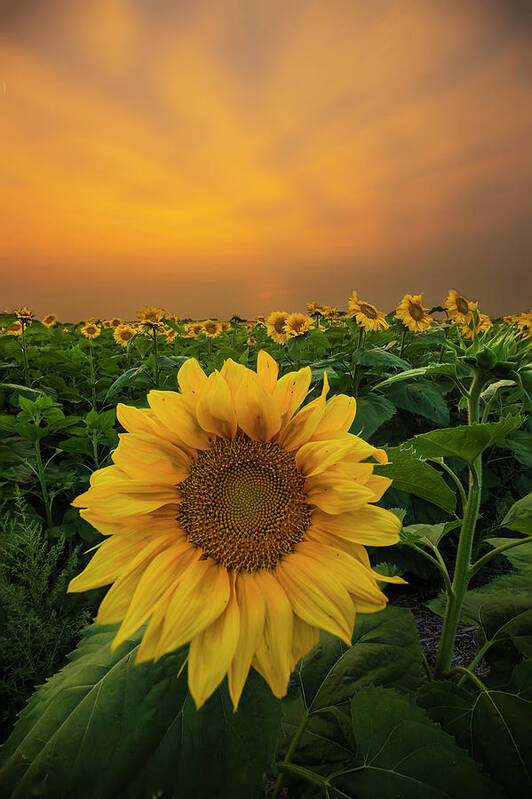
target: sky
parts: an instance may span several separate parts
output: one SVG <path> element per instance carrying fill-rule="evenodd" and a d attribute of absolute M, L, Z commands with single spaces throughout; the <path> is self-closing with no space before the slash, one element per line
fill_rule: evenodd
<path fill-rule="evenodd" d="M 0 0 L 0 309 L 29 304 L 39 316 L 52 311 L 63 319 L 118 315 L 130 319 L 143 304 L 155 303 L 182 317 L 250 317 L 276 310 L 302 310 L 311 299 L 343 309 L 352 291 L 388 312 L 405 293 L 423 293 L 426 306 L 439 305 L 450 287 L 462 291 L 492 316 L 528 310 L 532 303 L 532 4 L 523 0 L 105 0 Z"/>

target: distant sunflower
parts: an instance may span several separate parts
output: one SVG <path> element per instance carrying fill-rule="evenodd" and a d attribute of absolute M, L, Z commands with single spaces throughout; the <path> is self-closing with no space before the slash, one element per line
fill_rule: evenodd
<path fill-rule="evenodd" d="M 145 307 L 137 312 L 137 316 L 142 322 L 147 323 L 154 323 L 161 322 L 165 315 L 165 311 L 162 309 L 155 306 L 150 305 L 146 305 Z"/>
<path fill-rule="evenodd" d="M 292 335 L 286 330 L 286 322 L 290 314 L 286 312 L 274 311 L 266 318 L 265 323 L 269 337 L 278 344 L 286 344 Z"/>
<path fill-rule="evenodd" d="M 370 613 L 383 609 L 387 601 L 377 581 L 404 582 L 399 578 L 382 577 L 371 569 L 365 545 L 383 546 L 397 543 L 401 523 L 394 514 L 375 505 L 392 481 L 374 474 L 369 457 L 385 463 L 386 454 L 349 432 L 355 415 L 356 400 L 340 394 L 327 401 L 328 384 L 325 376 L 322 394 L 298 411 L 311 385 L 310 367 L 278 377 L 278 364 L 261 350 L 256 373 L 229 359 L 207 378 L 196 359 L 188 359 L 177 374 L 181 393 L 152 390 L 148 395 L 149 410 L 118 404 L 117 417 L 126 431 L 112 455 L 114 464 L 93 473 L 89 489 L 73 501 L 83 518 L 107 536 L 85 570 L 70 582 L 68 591 L 85 591 L 113 583 L 98 609 L 98 624 L 122 622 L 112 644 L 113 650 L 148 621 L 135 662 L 155 660 L 189 642 L 188 683 L 197 708 L 203 704 L 227 675 L 230 695 L 236 710 L 251 665 L 264 677 L 277 697 L 284 697 L 294 664 L 317 644 L 320 627 L 350 644 L 356 612 Z"/>
<path fill-rule="evenodd" d="M 52 314 L 47 314 L 42 320 L 42 324 L 46 326 L 47 327 L 52 327 L 56 324 L 57 320 L 57 319 L 56 315 Z"/>
<path fill-rule="evenodd" d="M 222 331 L 222 326 L 220 322 L 210 319 L 208 319 L 202 323 L 202 329 L 206 336 L 210 338 L 214 338 L 218 336 Z"/>
<path fill-rule="evenodd" d="M 119 327 L 122 323 L 122 320 L 118 317 L 114 317 L 110 320 L 110 324 L 111 328 L 115 329 Z"/>
<path fill-rule="evenodd" d="M 326 316 L 331 306 L 324 305 L 318 303 L 314 301 L 307 304 L 307 309 L 310 315 L 314 315 L 318 314 L 322 316 Z"/>
<path fill-rule="evenodd" d="M 470 301 L 462 295 L 452 288 L 444 301 L 444 305 L 451 319 L 465 325 L 471 321 L 473 311 L 477 306 L 477 304 Z"/>
<path fill-rule="evenodd" d="M 128 342 L 135 336 L 137 331 L 129 324 L 121 324 L 114 329 L 113 336 L 114 340 L 123 347 L 127 347 Z"/>
<path fill-rule="evenodd" d="M 222 321 L 221 324 L 221 328 L 222 332 L 228 332 L 231 330 L 232 326 L 230 321 Z"/>
<path fill-rule="evenodd" d="M 185 323 L 185 337 L 191 337 L 196 338 L 200 333 L 204 332 L 203 328 L 203 324 L 200 322 Z"/>
<path fill-rule="evenodd" d="M 488 315 L 480 313 L 477 314 L 476 331 L 477 334 L 484 332 L 492 328 L 493 324 Z M 460 329 L 463 336 L 469 338 L 473 338 L 473 318 L 469 325 L 461 325 Z"/>
<path fill-rule="evenodd" d="M 170 342 L 174 341 L 177 335 L 177 331 L 176 330 L 172 328 L 168 328 L 166 331 L 166 338 L 168 342 Z"/>
<path fill-rule="evenodd" d="M 532 310 L 528 312 L 523 312 L 516 316 L 516 323 L 519 330 L 531 332 L 532 330 Z"/>
<path fill-rule="evenodd" d="M 247 345 L 250 346 L 254 346 L 257 344 L 256 340 L 253 336 L 249 336 L 247 340 Z"/>
<path fill-rule="evenodd" d="M 5 331 L 8 335 L 12 335 L 17 336 L 21 335 L 23 331 L 23 326 L 21 322 L 17 320 L 12 323 L 7 327 Z"/>
<path fill-rule="evenodd" d="M 357 324 L 367 331 L 373 331 L 390 327 L 386 321 L 384 313 L 380 311 L 372 304 L 359 300 L 356 291 L 353 291 L 352 297 L 348 301 L 349 310 L 348 317 L 355 317 Z"/>
<path fill-rule="evenodd" d="M 26 306 L 23 306 L 15 311 L 17 317 L 21 322 L 26 324 L 30 324 L 34 318 L 34 312 Z"/>
<path fill-rule="evenodd" d="M 94 339 L 101 335 L 101 329 L 97 324 L 88 323 L 81 328 L 81 332 L 83 336 L 89 339 Z"/>
<path fill-rule="evenodd" d="M 433 319 L 428 313 L 428 309 L 424 308 L 421 303 L 423 294 L 419 295 L 415 295 L 405 294 L 396 310 L 395 317 L 399 319 L 408 329 L 414 332 L 423 332 L 433 326 Z"/>
<path fill-rule="evenodd" d="M 110 320 L 107 320 L 103 321 L 103 327 L 106 329 L 111 329 L 112 327 L 111 321 Z"/>
<path fill-rule="evenodd" d="M 302 335 L 304 333 L 309 331 L 314 325 L 312 318 L 305 314 L 298 312 L 291 314 L 287 317 L 285 325 L 287 330 L 291 335 L 296 336 Z"/>

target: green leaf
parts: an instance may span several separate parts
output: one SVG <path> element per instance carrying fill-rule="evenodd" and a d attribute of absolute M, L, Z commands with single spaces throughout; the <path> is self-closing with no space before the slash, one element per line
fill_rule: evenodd
<path fill-rule="evenodd" d="M 147 372 L 146 367 L 143 365 L 132 368 L 127 370 L 118 377 L 111 385 L 107 391 L 104 400 L 105 402 L 115 394 L 123 387 L 132 381 L 134 378 Z"/>
<path fill-rule="evenodd" d="M 373 389 L 379 389 L 386 386 L 406 380 L 419 377 L 433 375 L 444 375 L 450 377 L 456 377 L 456 366 L 453 364 L 441 363 L 432 363 L 425 366 L 407 370 L 392 376 L 377 384 Z"/>
<path fill-rule="evenodd" d="M 385 422 L 392 418 L 395 412 L 395 408 L 393 404 L 385 398 L 378 395 L 371 395 L 357 400 L 357 407 L 355 419 L 350 431 L 362 437 L 366 440 L 369 440 L 380 426 Z"/>
<path fill-rule="evenodd" d="M 501 524 L 502 526 L 515 531 L 528 534 L 532 534 L 532 492 L 531 492 L 516 502 L 515 502 L 506 515 Z"/>
<path fill-rule="evenodd" d="M 496 445 L 499 448 L 509 450 L 512 452 L 515 459 L 520 465 L 527 469 L 532 467 L 532 435 L 525 431 L 518 430 L 510 436 L 499 441 Z"/>
<path fill-rule="evenodd" d="M 440 472 L 430 465 L 419 459 L 410 446 L 403 445 L 386 449 L 390 463 L 386 464 L 379 464 L 374 467 L 374 473 L 388 477 L 393 480 L 393 487 L 422 498 L 441 508 L 451 514 L 455 512 L 456 506 L 456 497 L 453 491 L 448 486 Z"/>
<path fill-rule="evenodd" d="M 133 799 L 156 795 L 159 790 L 170 791 L 171 796 L 192 795 L 248 798 L 261 796 L 264 784 L 264 774 L 270 765 L 279 733 L 280 704 L 260 677 L 254 674 L 246 686 L 238 712 L 233 714 L 225 686 L 197 713 L 187 689 L 186 667 L 177 679 L 186 657 L 185 647 L 155 663 L 133 665 L 142 630 L 112 653 L 109 646 L 117 627 L 93 625 L 86 632 L 79 647 L 70 657 L 70 663 L 33 694 L 4 747 L 0 781 L 3 796 L 10 799 L 35 795 L 47 799 L 57 799 L 129 796 Z"/>
<path fill-rule="evenodd" d="M 352 362 L 354 365 L 367 366 L 375 366 L 384 368 L 389 367 L 393 367 L 403 369 L 409 369 L 410 364 L 397 356 L 383 349 L 375 348 L 373 349 L 360 348 L 353 350 L 352 357 Z"/>
<path fill-rule="evenodd" d="M 419 692 L 418 701 L 427 711 L 432 719 L 442 725 L 443 729 L 455 736 L 459 744 L 468 748 L 474 758 L 482 762 L 492 777 L 504 787 L 510 797 L 529 793 L 532 786 L 532 740 L 530 733 L 532 726 L 532 704 L 523 697 L 502 691 L 481 691 L 475 694 L 448 681 L 426 683 Z"/>
<path fill-rule="evenodd" d="M 487 799 L 498 795 L 495 788 L 463 750 L 458 747 L 452 737 L 431 721 L 423 710 L 406 697 L 393 690 L 375 686 L 369 686 L 357 692 L 351 702 L 352 724 L 357 747 L 355 760 L 349 769 L 331 779 L 331 797 L 356 797 L 360 799 L 422 799 L 442 799 L 446 797 Z"/>
<path fill-rule="evenodd" d="M 528 541 L 524 541 L 502 553 L 501 554 L 510 561 L 515 568 L 521 571 L 525 571 L 532 572 L 532 541 Z M 513 544 L 521 539 L 515 538 L 491 538 L 486 540 L 495 548 L 508 544 Z"/>
<path fill-rule="evenodd" d="M 415 436 L 403 445 L 411 444 L 419 456 L 423 458 L 458 457 L 471 465 L 482 452 L 507 435 L 520 427 L 525 418 L 521 416 L 508 416 L 496 422 L 460 426 L 433 431 Z"/>
<path fill-rule="evenodd" d="M 435 424 L 441 426 L 447 426 L 450 420 L 449 411 L 445 400 L 436 386 L 428 381 L 420 380 L 413 383 L 399 383 L 391 385 L 387 392 L 387 396 L 395 406 L 424 417 Z"/>
<path fill-rule="evenodd" d="M 424 546 L 431 545 L 437 547 L 442 538 L 449 532 L 460 526 L 461 522 L 457 520 L 458 521 L 446 522 L 431 525 L 427 524 L 415 524 L 404 527 L 400 533 L 401 541 L 406 544 L 420 544 Z"/>

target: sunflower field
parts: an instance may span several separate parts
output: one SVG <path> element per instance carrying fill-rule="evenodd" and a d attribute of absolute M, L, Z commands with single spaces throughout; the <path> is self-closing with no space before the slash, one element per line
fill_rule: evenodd
<path fill-rule="evenodd" d="M 406 294 L 389 314 L 352 294 L 344 311 L 312 301 L 304 312 L 276 311 L 253 320 L 184 319 L 150 304 L 133 320 L 92 318 L 75 323 L 60 322 L 52 312 L 39 321 L 27 306 L 0 316 L 0 792 L 3 797 L 138 799 L 184 797 L 374 799 L 375 795 L 397 799 L 521 796 L 532 784 L 532 311 L 495 320 L 480 312 L 476 303 L 452 289 L 439 307 L 424 308 L 421 295 Z"/>

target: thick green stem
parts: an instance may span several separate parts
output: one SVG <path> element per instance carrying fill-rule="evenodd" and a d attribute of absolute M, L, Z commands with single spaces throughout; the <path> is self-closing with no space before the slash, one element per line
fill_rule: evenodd
<path fill-rule="evenodd" d="M 97 433 L 93 431 L 92 438 L 93 460 L 94 460 L 95 468 L 98 469 L 100 468 L 97 445 Z"/>
<path fill-rule="evenodd" d="M 37 470 L 45 512 L 47 527 L 51 528 L 53 525 L 51 513 L 50 501 L 47 486 L 45 472 L 43 466 L 40 447 L 40 441 L 36 440 L 34 443 L 35 452 L 36 454 Z"/>
<path fill-rule="evenodd" d="M 480 456 L 470 465 L 469 487 L 466 506 L 461 527 L 451 591 L 448 595 L 435 670 L 436 676 L 440 677 L 448 673 L 451 665 L 458 623 L 460 619 L 463 602 L 470 581 L 471 557 L 473 542 L 479 510 L 482 484 L 482 457 Z M 475 371 L 468 398 L 468 421 L 470 425 L 478 422 L 480 393 L 485 381 L 484 375 L 479 371 Z"/>
<path fill-rule="evenodd" d="M 271 799 L 277 799 L 284 779 L 284 775 L 281 768 L 289 765 L 300 739 L 307 725 L 310 715 L 306 710 L 303 716 L 291 742 L 284 759 L 280 765 L 278 776 L 273 790 Z"/>

